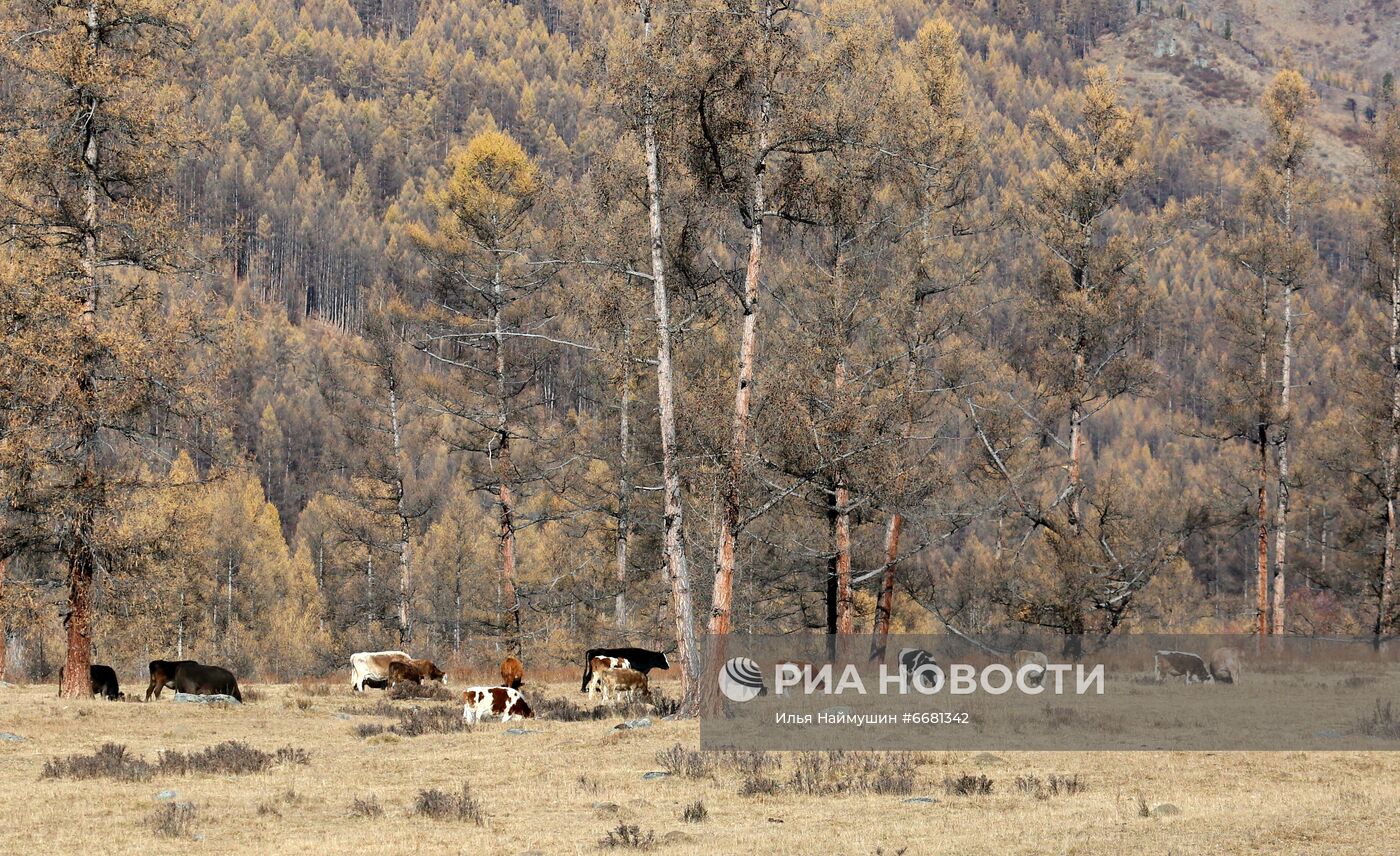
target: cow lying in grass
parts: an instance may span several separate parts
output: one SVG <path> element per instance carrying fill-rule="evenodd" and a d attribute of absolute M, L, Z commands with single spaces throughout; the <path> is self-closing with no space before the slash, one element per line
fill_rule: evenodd
<path fill-rule="evenodd" d="M 533 712 L 521 693 L 516 689 L 504 686 L 495 687 L 471 687 L 463 691 L 461 696 L 463 703 L 463 719 L 470 724 L 474 724 L 486 718 L 499 717 L 501 722 L 534 718 Z"/>

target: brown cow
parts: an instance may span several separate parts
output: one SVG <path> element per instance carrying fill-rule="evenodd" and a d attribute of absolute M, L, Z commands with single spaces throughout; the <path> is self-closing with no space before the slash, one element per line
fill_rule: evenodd
<path fill-rule="evenodd" d="M 409 682 L 415 684 L 421 684 L 423 680 L 440 680 L 445 686 L 447 682 L 445 674 L 431 661 L 424 659 L 406 661 L 394 661 L 389 664 L 388 673 L 389 686 L 392 688 L 401 682 Z"/>
<path fill-rule="evenodd" d="M 503 685 L 517 690 L 522 686 L 524 672 L 522 662 L 514 656 L 508 656 L 501 664 L 500 671 Z"/>
<path fill-rule="evenodd" d="M 1187 684 L 1195 682 L 1213 682 L 1213 678 L 1204 661 L 1199 655 L 1189 652 L 1157 651 L 1154 658 L 1154 674 L 1157 681 L 1162 681 L 1167 677 L 1181 676 Z"/>
<path fill-rule="evenodd" d="M 162 690 L 173 683 L 176 673 L 181 666 L 192 665 L 198 665 L 196 661 L 188 660 L 167 661 L 163 660 L 152 660 L 148 665 L 150 680 L 145 696 L 145 701 L 149 701 L 153 694 L 158 700 Z"/>
<path fill-rule="evenodd" d="M 502 723 L 515 719 L 526 719 L 534 717 L 533 711 L 523 697 L 519 690 L 504 686 L 497 687 L 471 687 L 463 691 L 461 696 L 464 706 L 463 719 L 470 724 L 478 723 L 482 718 L 499 716 Z"/>
<path fill-rule="evenodd" d="M 586 689 L 587 695 L 591 697 L 602 685 L 605 673 L 611 670 L 630 669 L 631 665 L 628 659 L 615 656 L 600 655 L 591 657 L 588 666 Z"/>
<path fill-rule="evenodd" d="M 628 668 L 613 668 L 601 671 L 602 698 L 603 702 L 608 702 L 610 691 L 614 697 L 619 698 L 625 695 L 629 701 L 634 699 L 637 693 L 649 699 L 651 695 L 648 684 L 647 676 L 639 671 Z"/>
<path fill-rule="evenodd" d="M 1211 655 L 1209 666 L 1210 673 L 1216 682 L 1227 683 L 1239 683 L 1242 677 L 1239 651 L 1231 647 L 1222 647 L 1214 650 Z"/>
<path fill-rule="evenodd" d="M 383 687 L 389 678 L 388 671 L 391 662 L 409 662 L 412 658 L 407 653 L 400 651 L 381 651 L 379 652 L 359 652 L 351 655 L 350 659 L 352 688 L 357 692 L 363 692 L 367 685 Z"/>

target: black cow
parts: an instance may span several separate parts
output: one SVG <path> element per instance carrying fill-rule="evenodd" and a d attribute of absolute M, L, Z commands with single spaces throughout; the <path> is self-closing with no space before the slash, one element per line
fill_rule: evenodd
<path fill-rule="evenodd" d="M 201 695 L 228 695 L 241 702 L 241 696 L 235 676 L 229 670 L 216 666 L 208 666 L 192 662 L 179 665 L 176 670 L 171 684 L 178 693 Z"/>
<path fill-rule="evenodd" d="M 669 661 L 664 653 L 635 647 L 619 647 L 617 648 L 600 648 L 587 651 L 584 658 L 585 668 L 581 688 L 581 692 L 586 692 L 593 675 L 591 663 L 594 657 L 614 657 L 626 659 L 631 669 L 635 670 L 645 675 L 653 668 L 669 670 Z"/>
<path fill-rule="evenodd" d="M 108 700 L 114 701 L 123 697 L 119 690 L 118 679 L 113 668 L 105 665 L 93 664 L 89 667 L 91 690 L 93 694 L 102 696 Z M 61 687 L 65 669 L 61 667 L 59 673 L 59 682 Z"/>
<path fill-rule="evenodd" d="M 148 702 L 153 694 L 158 699 L 162 690 L 173 682 L 176 672 L 181 666 L 190 665 L 198 665 L 196 661 L 188 660 L 169 661 L 165 660 L 154 660 L 149 663 L 150 682 L 144 698 Z"/>

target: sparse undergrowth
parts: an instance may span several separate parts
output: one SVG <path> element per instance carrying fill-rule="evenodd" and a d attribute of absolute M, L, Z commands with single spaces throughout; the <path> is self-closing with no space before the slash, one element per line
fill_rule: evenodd
<path fill-rule="evenodd" d="M 172 838 L 190 838 L 193 834 L 193 825 L 198 813 L 194 803 L 182 802 L 180 803 L 165 803 L 159 806 L 147 816 L 146 824 L 156 835 Z"/>
<path fill-rule="evenodd" d="M 370 819 L 378 818 L 383 815 L 383 809 L 376 794 L 370 794 L 362 797 L 358 796 L 353 799 L 350 805 L 350 814 L 354 817 Z"/>
<path fill-rule="evenodd" d="M 612 849 L 651 850 L 655 843 L 655 836 L 653 830 L 642 831 L 638 825 L 620 824 L 614 829 L 609 831 L 598 843 L 601 848 Z"/>
<path fill-rule="evenodd" d="M 436 789 L 421 790 L 416 799 L 413 814 L 427 817 L 437 820 L 447 820 L 470 821 L 479 827 L 485 824 L 484 808 L 481 802 L 473 793 L 469 784 L 464 782 L 459 792 L 451 793 Z"/>
<path fill-rule="evenodd" d="M 449 689 L 436 682 L 431 682 L 419 684 L 403 681 L 390 688 L 386 694 L 389 699 L 396 700 L 414 700 L 453 701 L 457 698 Z"/>
<path fill-rule="evenodd" d="M 684 822 L 691 823 L 700 823 L 705 821 L 708 817 L 708 811 L 702 800 L 697 799 L 694 803 L 688 804 L 683 810 L 681 818 Z"/>
<path fill-rule="evenodd" d="M 994 780 L 988 778 L 985 774 L 973 775 L 964 773 L 954 777 L 945 777 L 943 784 L 945 792 L 948 796 L 986 796 L 991 794 L 994 784 Z"/>
<path fill-rule="evenodd" d="M 188 752 L 166 750 L 161 752 L 156 763 L 152 764 L 141 757 L 129 753 L 125 745 L 106 743 L 90 754 L 80 753 L 61 758 L 52 758 L 45 762 L 40 778 L 92 779 L 103 778 L 131 782 L 148 780 L 156 774 L 189 775 L 199 773 L 233 775 L 263 772 L 277 765 L 303 765 L 309 763 L 309 752 L 290 746 L 280 748 L 274 753 L 264 752 L 239 741 L 227 741 L 210 748 Z"/>
<path fill-rule="evenodd" d="M 1042 780 L 1034 774 L 1016 777 L 1015 784 L 1018 791 L 1042 800 L 1060 796 L 1074 796 L 1087 791 L 1087 785 L 1080 780 L 1077 774 L 1073 776 L 1053 774 Z"/>
<path fill-rule="evenodd" d="M 1392 712 L 1392 705 L 1390 701 L 1383 701 L 1378 698 L 1375 702 L 1375 706 L 1369 717 L 1362 718 L 1353 729 L 1359 734 L 1367 736 L 1389 739 L 1400 739 L 1400 721 L 1395 718 Z"/>

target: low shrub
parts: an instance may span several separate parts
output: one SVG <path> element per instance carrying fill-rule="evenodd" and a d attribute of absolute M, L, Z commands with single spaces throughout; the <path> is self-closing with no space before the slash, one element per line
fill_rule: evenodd
<path fill-rule="evenodd" d="M 945 777 L 943 784 L 945 793 L 950 796 L 983 796 L 990 795 L 993 789 L 994 781 L 990 779 L 984 774 L 975 776 L 968 774 L 962 774 L 955 777 Z"/>
<path fill-rule="evenodd" d="M 163 837 L 178 838 L 188 838 L 192 836 L 194 822 L 198 813 L 193 803 L 183 802 L 179 803 L 163 803 L 148 815 L 146 823 L 154 833 Z"/>
<path fill-rule="evenodd" d="M 705 753 L 685 749 L 678 743 L 669 749 L 658 752 L 656 758 L 658 765 L 671 775 L 689 778 L 705 778 L 713 775 L 714 766 L 712 758 Z"/>
<path fill-rule="evenodd" d="M 651 850 L 655 843 L 654 831 L 648 829 L 644 834 L 637 825 L 620 824 L 614 829 L 609 831 L 599 842 L 599 847 L 607 849 Z"/>
<path fill-rule="evenodd" d="M 364 797 L 355 797 L 350 804 L 350 814 L 354 817 L 371 819 L 380 817 L 384 814 L 377 795 L 370 794 Z"/>
<path fill-rule="evenodd" d="M 152 766 L 140 757 L 129 754 L 125 745 L 106 743 L 90 754 L 75 754 L 62 758 L 54 758 L 46 761 L 41 774 L 42 778 L 90 779 L 105 778 L 127 782 L 144 781 L 150 779 L 154 771 Z"/>
<path fill-rule="evenodd" d="M 485 825 L 484 807 L 480 801 L 472 792 L 469 784 L 464 782 L 459 793 L 451 793 L 435 789 L 421 790 L 418 795 L 413 813 L 437 820 L 448 820 L 469 821 L 478 826 Z"/>
<path fill-rule="evenodd" d="M 708 812 L 702 800 L 697 799 L 694 803 L 687 805 L 684 809 L 681 818 L 684 822 L 691 823 L 700 823 L 704 821 L 708 818 Z"/>

